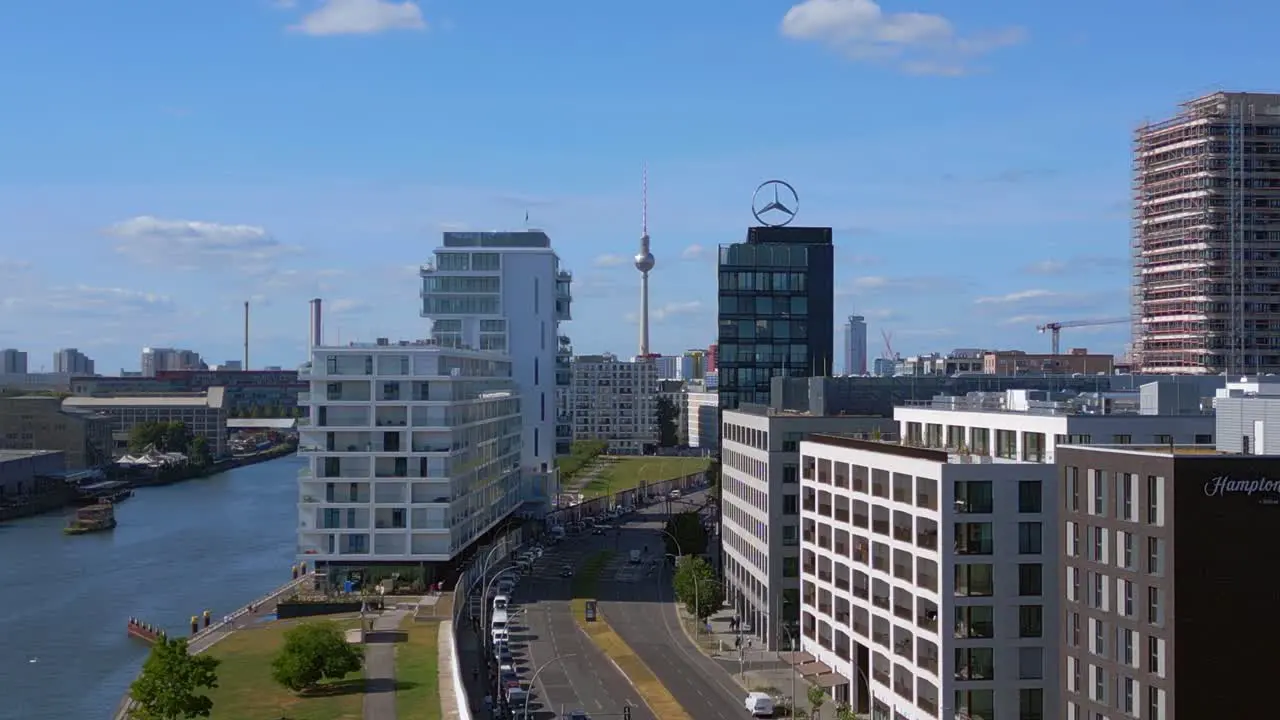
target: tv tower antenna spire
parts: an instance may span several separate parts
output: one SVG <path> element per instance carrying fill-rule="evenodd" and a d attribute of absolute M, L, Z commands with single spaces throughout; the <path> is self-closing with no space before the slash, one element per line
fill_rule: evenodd
<path fill-rule="evenodd" d="M 641 274 L 641 298 L 640 319 L 639 356 L 644 357 L 650 355 L 649 336 L 649 274 L 655 265 L 655 259 L 650 249 L 650 240 L 647 221 L 647 162 L 642 173 L 642 235 L 639 253 L 634 258 L 635 267 Z"/>

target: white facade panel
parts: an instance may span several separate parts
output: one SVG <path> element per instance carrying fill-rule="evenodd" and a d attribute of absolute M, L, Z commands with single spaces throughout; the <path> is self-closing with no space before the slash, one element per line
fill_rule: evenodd
<path fill-rule="evenodd" d="M 801 647 L 842 679 L 833 694 L 857 708 L 912 720 L 932 719 L 1026 717 L 1020 710 L 1029 702 L 1039 703 L 1039 717 L 1052 717 L 1059 681 L 1056 650 L 1059 609 L 1057 508 L 1054 465 L 984 459 L 895 445 L 818 437 L 802 443 L 802 596 Z"/>

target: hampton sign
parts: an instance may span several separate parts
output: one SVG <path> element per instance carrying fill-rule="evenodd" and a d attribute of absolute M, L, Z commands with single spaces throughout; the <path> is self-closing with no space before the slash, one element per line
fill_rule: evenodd
<path fill-rule="evenodd" d="M 1275 504 L 1280 502 L 1280 480 L 1273 480 L 1265 478 L 1249 479 L 1236 479 L 1229 476 L 1217 476 L 1207 482 L 1204 486 L 1204 494 L 1209 497 L 1234 495 L 1259 496 L 1261 501 L 1268 504 Z"/>

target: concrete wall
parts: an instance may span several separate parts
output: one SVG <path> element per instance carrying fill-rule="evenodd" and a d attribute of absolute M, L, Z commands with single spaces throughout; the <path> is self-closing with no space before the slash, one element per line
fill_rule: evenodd
<path fill-rule="evenodd" d="M 1218 449 L 1233 453 L 1242 453 L 1247 451 L 1252 454 L 1280 454 L 1280 397 L 1238 397 L 1217 399 L 1216 428 L 1215 437 Z"/>

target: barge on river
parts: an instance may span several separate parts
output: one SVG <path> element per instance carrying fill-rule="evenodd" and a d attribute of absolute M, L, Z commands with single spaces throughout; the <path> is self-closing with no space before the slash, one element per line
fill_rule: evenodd
<path fill-rule="evenodd" d="M 112 530 L 118 525 L 114 515 L 114 505 L 109 501 L 104 500 L 96 504 L 78 509 L 68 525 L 64 530 L 65 534 L 76 535 Z"/>

